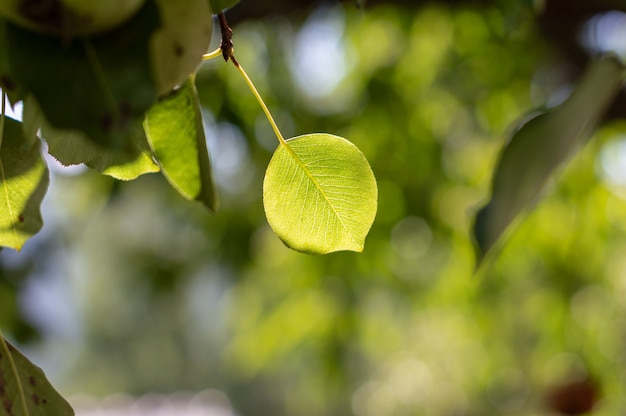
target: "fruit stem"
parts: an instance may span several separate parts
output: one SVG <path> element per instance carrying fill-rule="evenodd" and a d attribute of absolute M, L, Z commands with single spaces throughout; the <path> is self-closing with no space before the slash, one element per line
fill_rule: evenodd
<path fill-rule="evenodd" d="M 203 61 L 210 60 L 218 57 L 222 55 L 222 51 L 221 47 L 218 47 L 217 49 L 209 53 L 203 55 L 202 58 Z"/>

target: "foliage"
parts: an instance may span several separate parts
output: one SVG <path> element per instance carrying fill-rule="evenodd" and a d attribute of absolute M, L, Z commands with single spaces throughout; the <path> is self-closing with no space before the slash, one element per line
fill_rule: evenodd
<path fill-rule="evenodd" d="M 265 223 L 261 201 L 262 171 L 286 150 L 277 143 L 254 98 L 223 62 L 206 62 L 195 76 L 200 106 L 183 114 L 202 114 L 221 206 L 218 215 L 210 217 L 200 205 L 184 203 L 171 188 L 164 157 L 159 163 L 164 177 L 146 174 L 131 182 L 118 183 L 89 171 L 77 176 L 54 174 L 46 229 L 22 250 L 19 259 L 6 251 L 1 257 L 6 284 L 0 287 L 0 305 L 16 304 L 24 280 L 10 274 L 31 261 L 46 271 L 45 279 L 34 274 L 26 282 L 53 297 L 48 281 L 66 281 L 65 301 L 80 318 L 78 339 L 57 334 L 45 335 L 72 352 L 72 366 L 67 365 L 59 383 L 65 393 L 112 394 L 120 390 L 134 394 L 214 387 L 226 391 L 238 413 L 288 415 L 349 414 L 363 415 L 404 414 L 536 415 L 555 410 L 564 385 L 585 384 L 601 398 L 593 413 L 611 415 L 625 412 L 623 374 L 626 299 L 622 279 L 626 203 L 617 167 L 626 129 L 621 119 L 603 125 L 582 148 L 579 123 L 599 123 L 623 70 L 611 59 L 589 65 L 604 75 L 583 76 L 570 100 L 559 106 L 552 102 L 569 83 L 535 27 L 536 12 L 513 1 L 496 6 L 423 6 L 410 10 L 384 6 L 360 12 L 348 8 L 317 11 L 300 27 L 282 20 L 253 21 L 235 27 L 238 61 L 250 65 L 287 138 L 322 128 L 349 138 L 365 154 L 377 176 L 379 208 L 362 255 L 345 252 L 316 257 L 302 256 L 284 247 Z M 487 198 L 493 169 L 493 199 L 515 197 L 519 181 L 527 181 L 540 159 L 543 174 L 511 209 L 525 214 L 480 280 L 471 277 L 474 264 L 469 218 Z M 524 124 L 506 148 L 501 139 L 523 114 L 536 107 L 553 107 L 546 115 L 564 114 L 555 135 L 540 129 L 527 144 L 520 140 L 534 124 Z M 32 296 L 22 305 L 43 329 L 61 315 Z M 320 77 L 308 54 L 324 44 L 323 72 L 340 74 L 333 82 Z M 569 166 L 546 152 L 556 139 L 564 140 Z M 158 104 L 188 96 L 194 87 L 187 84 Z M 563 172 L 546 193 L 543 178 L 554 179 L 554 167 Z M 480 250 L 485 252 L 509 223 L 505 222 Z M 189 135 L 181 153 L 197 154 Z M 531 211 L 527 210 L 542 189 L 544 200 Z M 150 142 L 150 134 L 135 139 L 143 146 Z M 59 353 L 52 349 L 50 361 L 57 364 Z M 514 152 L 513 140 L 528 151 Z M 579 99 L 581 91 L 589 91 L 591 98 Z M 19 328 L 10 319 L 4 327 Z"/>
<path fill-rule="evenodd" d="M 213 212 L 218 208 L 218 199 L 213 180 L 193 73 L 208 47 L 212 27 L 211 12 L 205 0 L 189 0 L 185 2 L 147 1 L 142 8 L 119 27 L 103 34 L 72 39 L 43 35 L 4 21 L 7 50 L 3 67 L 6 71 L 2 85 L 16 89 L 14 100 L 28 96 L 30 114 L 25 129 L 36 133 L 39 122 L 52 155 L 66 165 L 83 163 L 118 179 L 130 180 L 160 168 L 173 186 L 185 198 L 199 200 Z M 354 241 L 348 245 L 342 238 L 329 240 L 326 244 L 313 243 L 296 244 L 291 247 L 315 253 L 324 253 L 344 249 L 361 250 L 376 211 L 375 181 L 372 176 L 369 185 L 373 190 L 359 197 L 365 197 L 364 216 L 356 210 L 343 210 L 339 222 L 353 222 L 348 228 L 360 231 L 348 237 Z M 268 110 L 251 81 L 232 54 L 232 46 L 222 46 L 229 49 L 206 55 L 205 59 L 222 55 L 231 59 L 242 74 L 267 114 L 282 144 L 282 149 L 291 149 L 292 145 L 283 140 Z M 317 157 L 325 158 L 328 165 L 350 163 L 352 152 L 333 153 L 335 146 L 317 146 Z M 286 196 L 293 209 L 307 204 L 308 194 L 301 194 L 297 191 L 292 193 L 265 193 L 276 200 L 268 203 L 284 205 Z M 281 238 L 288 240 L 309 238 L 301 228 L 283 227 Z M 329 234 L 327 217 L 320 219 L 314 216 L 311 225 L 320 236 Z M 220 19 L 223 36 L 222 45 L 226 45 L 232 32 L 224 19 Z M 354 186 L 342 173 L 336 176 L 335 186 Z M 234 2 L 219 2 L 219 10 L 232 6 Z M 12 211 L 8 209 L 5 221 L 15 221 Z M 143 125 L 150 149 L 146 144 L 140 124 L 145 119 Z M 8 200 L 7 204 L 20 208 L 17 201 Z M 8 247 L 11 242 L 4 238 L 0 243 Z M 365 169 L 372 172 L 364 158 Z M 309 136 L 303 136 L 297 142 L 305 141 Z M 286 221 L 284 214 L 277 222 Z M 362 154 L 354 147 L 357 157 Z M 157 94 L 164 95 L 156 102 Z M 273 227 L 281 226 L 274 220 Z"/>

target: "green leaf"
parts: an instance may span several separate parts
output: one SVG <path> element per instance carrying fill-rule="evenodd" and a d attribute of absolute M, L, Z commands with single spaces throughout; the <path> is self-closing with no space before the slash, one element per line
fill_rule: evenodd
<path fill-rule="evenodd" d="M 563 165 L 590 137 L 596 124 L 600 121 L 622 85 L 624 67 L 616 58 L 608 57 L 593 63 L 583 76 L 577 88 L 566 101 L 559 106 L 524 123 L 513 135 L 502 153 L 494 174 L 491 201 L 477 213 L 474 228 L 478 259 L 482 260 L 486 253 L 493 247 L 517 216 L 537 201 L 554 171 Z"/>
<path fill-rule="evenodd" d="M 0 336 L 0 416 L 69 416 L 74 415 L 74 411 L 66 400 L 52 386 L 41 369 L 32 363 L 14 347 Z"/>
<path fill-rule="evenodd" d="M 133 18 L 118 28 L 105 34 L 88 38 L 67 39 L 62 37 L 46 36 L 20 28 L 6 22 L 8 55 L 11 78 L 28 89 L 35 97 L 48 121 L 57 128 L 79 130 L 104 147 L 123 148 L 130 140 L 135 128 L 141 124 L 144 112 L 156 101 L 156 89 L 151 68 L 150 40 L 160 21 L 157 7 L 152 0 L 147 2 Z"/>
<path fill-rule="evenodd" d="M 162 19 L 162 25 L 155 33 L 151 41 L 151 48 L 153 60 L 152 64 L 158 92 L 160 95 L 168 92 L 176 86 L 184 82 L 189 75 L 194 72 L 200 63 L 203 55 L 209 47 L 212 33 L 212 13 L 206 0 L 156 0 Z"/>
<path fill-rule="evenodd" d="M 216 14 L 222 11 L 232 7 L 239 3 L 240 0 L 210 0 L 211 7 L 212 9 Z"/>
<path fill-rule="evenodd" d="M 41 157 L 39 140 L 27 147 L 23 137 L 20 123 L 7 117 L 0 147 L 0 245 L 20 250 L 26 241 L 42 228 L 43 224 L 40 212 L 40 205 L 46 192 L 49 181 L 48 169 Z"/>
<path fill-rule="evenodd" d="M 8 96 L 11 103 L 14 104 L 25 96 L 26 92 L 11 75 L 10 65 L 8 53 L 7 24 L 5 20 L 0 19 L 0 87 Z"/>
<path fill-rule="evenodd" d="M 78 131 L 56 129 L 44 123 L 42 134 L 48 145 L 48 152 L 62 164 L 66 166 L 75 165 L 83 163 L 92 168 L 102 173 L 121 180 L 132 180 L 143 174 L 157 172 L 159 168 L 152 158 L 143 132 L 139 130 L 135 131 L 132 141 L 127 149 L 119 150 L 105 148 L 88 139 L 85 135 Z"/>
<path fill-rule="evenodd" d="M 45 120 L 43 115 L 36 101 L 31 94 L 24 99 L 23 103 L 22 126 L 23 133 L 27 144 L 31 144 L 38 140 L 37 134 Z"/>
<path fill-rule="evenodd" d="M 148 140 L 153 152 L 161 167 L 164 175 L 173 187 L 185 198 L 200 201 L 212 211 L 216 211 L 218 206 L 218 197 L 213 179 L 201 115 L 200 105 L 193 78 L 189 77 L 181 87 L 159 102 L 147 112 L 144 126 Z"/>
<path fill-rule="evenodd" d="M 366 237 L 375 217 L 377 206 L 377 189 L 375 177 L 367 161 L 358 148 L 344 138 L 327 134 L 309 134 L 286 140 L 287 145 L 281 144 L 275 152 L 266 171 L 263 188 L 263 198 L 266 215 L 270 226 L 287 246 L 298 251 L 315 254 L 322 254 L 341 250 L 362 251 Z"/>

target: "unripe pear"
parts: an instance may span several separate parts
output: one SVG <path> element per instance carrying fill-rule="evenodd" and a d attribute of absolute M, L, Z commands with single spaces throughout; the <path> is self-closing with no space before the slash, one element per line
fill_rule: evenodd
<path fill-rule="evenodd" d="M 18 25 L 31 30 L 49 34 L 55 34 L 63 36 L 78 36 L 89 35 L 115 28 L 133 16 L 146 0 L 0 0 L 0 16 Z"/>

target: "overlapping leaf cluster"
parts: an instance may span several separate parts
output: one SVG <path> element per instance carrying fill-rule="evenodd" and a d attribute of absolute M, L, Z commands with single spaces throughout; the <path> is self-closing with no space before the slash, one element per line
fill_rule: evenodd
<path fill-rule="evenodd" d="M 13 104 L 23 101 L 23 122 L 7 118 L 0 143 L 0 245 L 18 249 L 42 227 L 39 206 L 46 191 L 48 180 L 47 166 L 40 156 L 38 132 L 47 145 L 48 152 L 64 165 L 85 164 L 105 174 L 124 180 L 131 180 L 143 174 L 161 170 L 176 189 L 186 198 L 199 200 L 213 211 L 218 205 L 211 173 L 193 75 L 209 45 L 212 32 L 212 11 L 232 6 L 237 1 L 211 2 L 204 0 L 169 1 L 165 0 L 147 0 L 128 20 L 110 30 L 79 36 L 43 33 L 0 18 L 0 86 Z"/>

